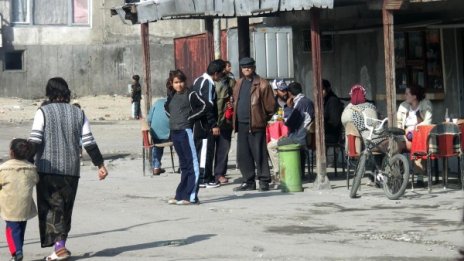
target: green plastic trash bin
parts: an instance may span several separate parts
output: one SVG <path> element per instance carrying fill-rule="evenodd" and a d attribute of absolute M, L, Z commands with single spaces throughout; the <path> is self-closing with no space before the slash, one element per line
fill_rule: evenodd
<path fill-rule="evenodd" d="M 289 144 L 289 145 L 278 146 L 279 157 L 279 161 L 281 184 L 281 188 L 282 192 L 299 192 L 303 191 L 301 179 L 300 149 L 300 145 L 296 144 Z"/>

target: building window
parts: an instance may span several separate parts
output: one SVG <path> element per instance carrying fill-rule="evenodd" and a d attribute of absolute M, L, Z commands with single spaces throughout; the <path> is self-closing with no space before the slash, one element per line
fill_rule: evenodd
<path fill-rule="evenodd" d="M 425 31 L 417 31 L 399 32 L 395 33 L 395 54 L 396 84 L 397 92 L 401 93 L 409 85 L 419 85 L 425 88 L 426 93 L 444 93 L 443 81 L 443 77 L 440 34 L 440 30 L 427 30 Z"/>
<path fill-rule="evenodd" d="M 24 51 L 22 50 L 20 51 L 16 51 L 6 52 L 5 54 L 4 65 L 4 69 L 5 71 L 14 70 L 23 70 L 23 57 Z"/>
<path fill-rule="evenodd" d="M 333 50 L 333 35 L 321 35 L 320 38 L 320 44 L 321 52 L 332 52 Z M 303 46 L 302 50 L 307 53 L 311 52 L 311 31 L 309 30 L 304 30 L 302 33 L 302 40 Z"/>
<path fill-rule="evenodd" d="M 12 22 L 16 24 L 45 25 L 62 25 L 66 26 L 79 25 L 89 25 L 90 21 L 89 17 L 90 11 L 90 0 L 50 0 L 46 1 L 40 0 L 14 0 L 12 6 Z"/>
<path fill-rule="evenodd" d="M 29 21 L 29 0 L 15 0 L 13 1 L 12 2 L 12 22 L 17 23 L 28 23 Z"/>
<path fill-rule="evenodd" d="M 73 24 L 85 24 L 83 25 L 89 24 L 89 15 L 88 0 L 74 0 L 73 3 Z"/>

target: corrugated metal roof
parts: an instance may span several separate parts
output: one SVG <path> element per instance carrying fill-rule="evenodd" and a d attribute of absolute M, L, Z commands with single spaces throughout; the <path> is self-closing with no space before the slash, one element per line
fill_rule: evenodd
<path fill-rule="evenodd" d="M 111 15 L 118 15 L 124 20 L 129 20 L 133 23 L 139 23 L 152 22 L 165 19 L 190 18 L 215 17 L 235 17 L 258 16 L 280 12 L 296 10 L 308 10 L 313 7 L 324 8 L 333 8 L 334 0 L 235 0 L 147 0 L 137 3 L 133 3 L 122 6 L 111 8 Z"/>

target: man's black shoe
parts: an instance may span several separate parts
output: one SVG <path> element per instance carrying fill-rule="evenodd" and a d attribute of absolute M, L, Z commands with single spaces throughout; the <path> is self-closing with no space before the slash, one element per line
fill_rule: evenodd
<path fill-rule="evenodd" d="M 259 191 L 269 191 L 269 183 L 267 182 L 260 182 L 259 185 Z"/>
<path fill-rule="evenodd" d="M 247 191 L 256 190 L 256 184 L 254 184 L 242 183 L 240 186 L 233 189 L 235 191 Z"/>

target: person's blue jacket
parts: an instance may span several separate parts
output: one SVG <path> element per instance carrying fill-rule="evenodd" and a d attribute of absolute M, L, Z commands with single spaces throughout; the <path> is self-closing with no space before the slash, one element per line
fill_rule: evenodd
<path fill-rule="evenodd" d="M 147 119 L 147 121 L 150 126 L 150 132 L 154 140 L 165 140 L 169 139 L 170 132 L 169 123 L 169 119 L 166 114 L 164 106 L 167 100 L 166 98 L 161 98 L 156 100 L 149 112 Z"/>

